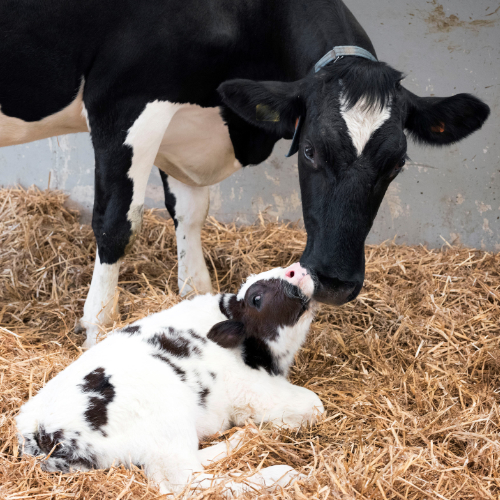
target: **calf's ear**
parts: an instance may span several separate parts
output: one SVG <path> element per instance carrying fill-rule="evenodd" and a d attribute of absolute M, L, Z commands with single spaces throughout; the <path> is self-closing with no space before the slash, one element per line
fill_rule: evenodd
<path fill-rule="evenodd" d="M 233 320 L 226 320 L 216 324 L 212 327 L 207 336 L 210 340 L 225 348 L 231 348 L 236 347 L 242 343 L 245 338 L 245 328 L 243 323 Z"/>
<path fill-rule="evenodd" d="M 403 88 L 403 97 L 407 110 L 405 127 L 416 141 L 432 145 L 444 145 L 460 141 L 480 128 L 488 117 L 491 109 L 478 98 L 469 94 L 459 94 L 449 97 L 419 97 Z"/>
<path fill-rule="evenodd" d="M 293 135 L 297 119 L 304 114 L 304 108 L 300 93 L 300 82 L 278 82 L 272 81 L 262 82 L 240 79 L 226 81 L 217 88 L 224 104 L 247 122 L 282 138 L 291 139 Z"/>

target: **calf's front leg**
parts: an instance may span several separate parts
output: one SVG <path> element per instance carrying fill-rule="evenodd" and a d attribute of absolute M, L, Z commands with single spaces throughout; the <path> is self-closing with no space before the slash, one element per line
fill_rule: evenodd
<path fill-rule="evenodd" d="M 320 399 L 314 392 L 302 387 L 291 384 L 283 377 L 269 377 L 266 373 L 265 380 L 260 380 L 259 376 L 254 377 L 247 393 L 236 405 L 234 417 L 238 425 L 243 425 L 238 419 L 246 418 L 244 408 L 253 408 L 252 417 L 256 423 L 267 422 L 272 422 L 274 426 L 295 429 L 302 426 L 315 423 L 324 412 L 324 407 Z M 241 412 L 237 405 L 242 405 Z"/>

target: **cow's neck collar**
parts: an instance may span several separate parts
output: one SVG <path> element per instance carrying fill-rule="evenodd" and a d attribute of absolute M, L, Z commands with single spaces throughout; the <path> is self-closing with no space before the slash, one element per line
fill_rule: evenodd
<path fill-rule="evenodd" d="M 331 61 L 337 62 L 336 61 L 346 56 L 352 56 L 365 58 L 375 62 L 379 61 L 367 50 L 357 46 L 336 46 L 328 52 L 315 64 L 314 68 L 316 73 Z M 299 117 L 296 122 L 295 129 L 290 149 L 286 157 L 290 157 L 298 151 L 299 147 L 300 130 L 303 121 L 302 117 Z"/>
<path fill-rule="evenodd" d="M 378 60 L 367 50 L 357 46 L 336 46 L 323 56 L 315 65 L 315 72 L 317 72 L 327 64 L 332 61 L 336 61 L 341 58 L 347 56 L 353 56 L 365 58 L 375 62 Z"/>

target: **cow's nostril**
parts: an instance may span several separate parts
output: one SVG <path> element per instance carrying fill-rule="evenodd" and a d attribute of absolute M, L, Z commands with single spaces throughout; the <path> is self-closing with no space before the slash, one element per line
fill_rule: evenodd
<path fill-rule="evenodd" d="M 293 278 L 295 274 L 293 270 L 290 270 L 290 272 L 289 270 L 287 274 L 286 272 L 286 276 L 290 278 Z"/>

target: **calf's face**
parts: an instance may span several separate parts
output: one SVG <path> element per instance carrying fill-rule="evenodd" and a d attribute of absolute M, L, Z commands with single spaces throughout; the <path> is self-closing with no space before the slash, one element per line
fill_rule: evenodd
<path fill-rule="evenodd" d="M 300 323 L 303 318 L 311 319 L 312 312 L 311 303 L 311 297 L 314 290 L 314 285 L 309 273 L 297 263 L 286 269 L 278 268 L 256 275 L 250 276 L 240 289 L 239 294 L 230 298 L 226 307 L 232 319 L 214 325 L 207 337 L 223 347 L 235 347 L 243 343 L 246 338 L 253 338 L 265 342 L 277 340 L 280 334 L 285 333 L 285 327 L 294 327 Z"/>

